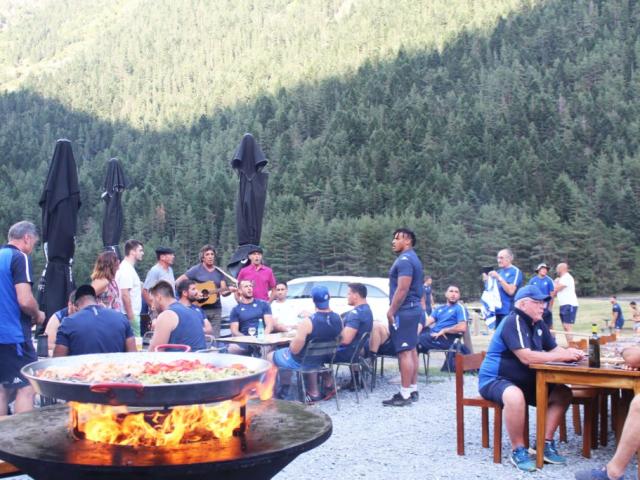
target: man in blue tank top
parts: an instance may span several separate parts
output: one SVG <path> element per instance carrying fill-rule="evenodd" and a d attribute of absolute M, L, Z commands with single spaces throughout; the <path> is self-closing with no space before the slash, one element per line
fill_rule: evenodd
<path fill-rule="evenodd" d="M 390 399 L 382 402 L 384 406 L 406 406 L 418 400 L 417 382 L 418 358 L 416 347 L 418 340 L 418 326 L 424 317 L 424 303 L 423 270 L 421 262 L 413 248 L 416 242 L 415 234 L 410 230 L 402 228 L 394 232 L 392 243 L 392 249 L 398 256 L 391 268 L 389 274 L 390 294 L 389 292 L 390 305 L 387 316 L 391 338 L 398 358 L 401 380 L 401 390 Z"/>
<path fill-rule="evenodd" d="M 194 303 L 200 298 L 200 293 L 197 288 L 195 280 L 188 279 L 181 280 L 176 283 L 176 292 L 179 303 L 196 312 L 202 319 L 203 330 L 205 334 L 212 334 L 213 328 L 204 311 Z"/>
<path fill-rule="evenodd" d="M 322 341 L 336 340 L 342 329 L 342 322 L 339 315 L 331 310 L 329 306 L 329 293 L 327 288 L 323 286 L 314 286 L 310 292 L 317 311 L 310 317 L 304 318 L 299 324 L 295 336 L 292 340 L 289 347 L 277 350 L 269 355 L 269 359 L 278 367 L 283 369 L 296 370 L 300 369 L 304 362 L 304 367 L 315 367 L 321 364 L 324 359 L 313 358 L 311 362 L 305 358 L 306 349 L 311 340 Z M 316 373 L 310 373 L 305 383 L 309 400 L 314 401 L 321 400 Z M 287 382 L 286 376 L 280 375 L 283 383 Z"/>
<path fill-rule="evenodd" d="M 171 344 L 188 345 L 192 351 L 206 349 L 202 318 L 196 311 L 176 301 L 173 289 L 167 281 L 160 281 L 150 289 L 150 295 L 153 301 L 153 307 L 159 314 L 155 322 L 155 330 L 149 346 L 149 351 L 154 351 L 158 345 Z"/>

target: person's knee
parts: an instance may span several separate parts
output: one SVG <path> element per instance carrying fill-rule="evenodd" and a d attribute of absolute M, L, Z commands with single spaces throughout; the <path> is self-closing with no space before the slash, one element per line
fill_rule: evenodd
<path fill-rule="evenodd" d="M 550 395 L 549 400 L 550 403 L 556 403 L 562 405 L 567 406 L 571 403 L 572 397 L 572 393 L 570 388 L 565 385 L 556 385 Z"/>
<path fill-rule="evenodd" d="M 502 400 L 505 408 L 524 408 L 525 404 L 525 398 L 523 393 L 521 389 L 516 386 L 512 385 L 505 389 L 502 395 Z"/>

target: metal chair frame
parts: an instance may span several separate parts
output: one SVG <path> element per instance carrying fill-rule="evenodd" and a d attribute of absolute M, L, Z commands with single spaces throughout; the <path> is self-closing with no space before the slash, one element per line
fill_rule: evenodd
<path fill-rule="evenodd" d="M 425 377 L 425 384 L 428 384 L 429 369 L 430 361 L 430 353 L 445 353 L 445 361 L 447 368 L 448 378 L 450 382 L 452 373 L 448 359 L 449 353 L 458 353 L 461 351 L 462 341 L 462 335 L 455 335 L 455 339 L 447 349 L 440 349 L 436 348 L 430 349 L 425 352 L 420 352 L 423 362 Z"/>
<path fill-rule="evenodd" d="M 345 366 L 349 367 L 353 384 L 355 389 L 357 403 L 359 403 L 360 380 L 356 380 L 356 373 L 359 373 L 363 383 L 363 392 L 368 399 L 368 394 L 366 384 L 364 380 L 366 373 L 370 373 L 369 368 L 365 363 L 365 359 L 363 355 L 365 347 L 369 340 L 370 333 L 366 332 L 359 340 L 349 362 L 335 362 L 336 369 L 335 370 L 335 376 L 337 376 L 340 366 Z M 372 380 L 370 378 L 370 389 L 371 385 Z"/>

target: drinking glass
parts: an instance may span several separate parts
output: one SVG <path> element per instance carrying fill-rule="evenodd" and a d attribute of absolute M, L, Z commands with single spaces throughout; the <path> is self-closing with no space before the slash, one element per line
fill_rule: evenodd
<path fill-rule="evenodd" d="M 256 332 L 256 328 L 254 327 L 249 327 L 248 332 L 250 336 L 255 336 Z"/>

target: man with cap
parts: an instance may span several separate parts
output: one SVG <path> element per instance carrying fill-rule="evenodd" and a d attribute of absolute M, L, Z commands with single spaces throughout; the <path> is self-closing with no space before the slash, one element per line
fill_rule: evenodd
<path fill-rule="evenodd" d="M 172 267 L 175 257 L 175 252 L 171 247 L 160 246 L 155 249 L 157 262 L 147 273 L 143 286 L 142 294 L 147 305 L 151 305 L 151 298 L 149 292 L 151 288 L 161 281 L 165 281 L 170 284 L 172 288 L 175 288 L 175 279 Z"/>
<path fill-rule="evenodd" d="M 250 264 L 240 270 L 237 278 L 239 282 L 243 280 L 249 280 L 253 282 L 254 292 L 254 298 L 270 302 L 274 297 L 274 289 L 276 285 L 276 280 L 271 268 L 263 265 L 263 251 L 261 247 L 257 246 L 248 253 Z"/>
<path fill-rule="evenodd" d="M 269 359 L 279 368 L 288 369 L 300 369 L 308 345 L 311 340 L 324 341 L 336 340 L 342 329 L 342 322 L 339 315 L 331 310 L 329 304 L 330 297 L 327 287 L 320 285 L 312 287 L 311 294 L 315 307 L 315 313 L 310 317 L 305 318 L 300 322 L 296 331 L 296 335 L 292 340 L 289 347 L 277 350 L 269 355 Z M 316 374 L 310 374 L 308 379 L 305 383 L 308 396 L 310 401 L 317 401 L 321 399 Z M 314 367 L 318 365 L 305 365 L 305 367 Z"/>
<path fill-rule="evenodd" d="M 511 461 L 518 469 L 525 471 L 536 471 L 535 463 L 524 446 L 524 422 L 527 405 L 536 405 L 535 371 L 529 368 L 531 363 L 560 362 L 573 362 L 581 360 L 585 354 L 579 349 L 559 347 L 542 318 L 545 305 L 549 300 L 549 296 L 541 292 L 536 286 L 528 285 L 518 290 L 514 298 L 514 310 L 500 323 L 493 336 L 479 373 L 479 391 L 482 397 L 503 406 L 503 415 L 512 446 Z M 547 420 L 545 426 L 545 439 L 544 458 L 547 463 L 562 464 L 566 463 L 566 459 L 558 454 L 554 438 L 555 432 L 571 400 L 571 390 L 564 385 L 550 385 L 549 393 Z"/>
<path fill-rule="evenodd" d="M 77 312 L 63 319 L 58 329 L 53 355 L 55 357 L 73 355 L 104 353 L 133 352 L 137 351 L 135 340 L 131 326 L 126 316 L 120 312 L 104 307 L 97 302 L 95 291 L 91 285 L 82 285 L 76 290 L 73 302 Z"/>
<path fill-rule="evenodd" d="M 553 327 L 553 319 L 552 315 L 553 297 L 555 293 L 555 285 L 552 279 L 548 275 L 549 268 L 547 264 L 543 262 L 538 265 L 535 270 L 536 275 L 529 280 L 528 285 L 534 285 L 545 295 L 551 297 L 545 308 L 543 315 L 543 321 L 551 331 Z"/>

